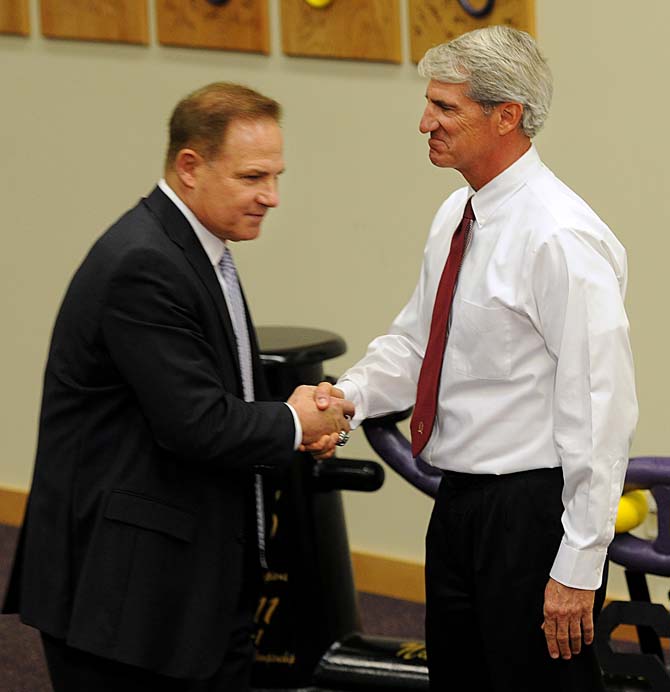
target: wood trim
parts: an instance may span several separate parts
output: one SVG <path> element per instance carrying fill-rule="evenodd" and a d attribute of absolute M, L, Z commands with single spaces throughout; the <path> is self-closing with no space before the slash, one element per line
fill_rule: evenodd
<path fill-rule="evenodd" d="M 425 595 L 423 577 L 423 565 L 415 563 L 362 552 L 354 551 L 352 557 L 355 585 L 357 590 L 390 597 L 403 599 L 421 603 L 425 601 Z M 20 526 L 24 516 L 27 497 L 27 492 L 16 489 L 0 486 L 0 523 L 12 526 Z"/>
<path fill-rule="evenodd" d="M 20 526 L 23 520 L 27 498 L 27 493 L 24 491 L 4 487 L 0 487 L 0 523 L 12 526 Z"/>
<path fill-rule="evenodd" d="M 629 642 L 637 642 L 638 640 L 637 628 L 633 625 L 621 624 L 611 633 L 611 639 Z M 604 607 L 608 606 L 608 601 L 606 600 Z"/>
<path fill-rule="evenodd" d="M 411 601 L 418 603 L 425 603 L 424 571 L 422 564 L 414 562 L 385 557 L 365 552 L 353 551 L 351 556 L 356 590 L 383 596 Z M 27 492 L 0 486 L 0 523 L 12 526 L 20 526 L 25 512 Z M 635 626 L 621 624 L 613 634 L 613 638 L 636 642 L 637 638 Z"/>
<path fill-rule="evenodd" d="M 419 603 L 425 603 L 424 569 L 422 564 L 384 557 L 377 555 L 353 551 L 352 558 L 355 586 L 355 590 Z M 638 637 L 636 627 L 632 625 L 619 625 L 611 635 L 613 639 L 630 642 L 638 642 Z M 606 599 L 604 607 L 608 605 L 611 599 Z"/>
<path fill-rule="evenodd" d="M 423 564 L 366 553 L 353 551 L 352 558 L 355 585 L 357 590 L 385 596 L 407 600 L 419 603 L 425 603 L 424 571 Z"/>

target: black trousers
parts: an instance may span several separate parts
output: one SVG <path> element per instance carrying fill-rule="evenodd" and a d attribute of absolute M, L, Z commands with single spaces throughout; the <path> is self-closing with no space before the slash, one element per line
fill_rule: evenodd
<path fill-rule="evenodd" d="M 253 660 L 253 616 L 250 611 L 239 615 L 237 626 L 231 637 L 222 666 L 211 679 L 197 681 L 172 678 L 133 666 L 99 657 L 68 646 L 63 641 L 42 633 L 42 642 L 54 692 L 149 692 L 157 689 L 163 692 L 248 692 L 250 688 L 250 679 Z"/>
<path fill-rule="evenodd" d="M 445 473 L 431 517 L 426 540 L 426 640 L 431 691 L 532 692 L 597 692 L 604 690 L 593 646 L 583 647 L 581 653 L 567 661 L 550 659 L 542 629 L 544 591 L 563 533 L 561 522 L 563 481 L 561 469 L 543 469 L 500 476 Z M 603 605 L 607 575 L 596 595 L 595 614 Z"/>

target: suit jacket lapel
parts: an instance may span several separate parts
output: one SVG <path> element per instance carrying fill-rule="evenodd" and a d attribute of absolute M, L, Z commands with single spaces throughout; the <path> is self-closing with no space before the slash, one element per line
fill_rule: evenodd
<path fill-rule="evenodd" d="M 242 386 L 241 379 L 241 373 L 236 340 L 231 319 L 227 307 L 218 279 L 208 257 L 190 224 L 181 212 L 157 186 L 148 197 L 143 200 L 150 210 L 157 218 L 167 234 L 183 251 L 187 259 L 200 279 L 207 289 L 221 318 L 230 351 L 234 360 L 240 391 Z"/>

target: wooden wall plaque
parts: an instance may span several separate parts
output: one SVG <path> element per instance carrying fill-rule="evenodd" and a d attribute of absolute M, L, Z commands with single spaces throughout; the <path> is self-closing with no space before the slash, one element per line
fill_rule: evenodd
<path fill-rule="evenodd" d="M 29 9 L 28 0 L 3 0 L 0 4 L 0 33 L 5 34 L 13 34 L 25 36 L 29 35 L 30 31 L 29 20 Z"/>
<path fill-rule="evenodd" d="M 146 0 L 41 0 L 41 10 L 42 32 L 45 36 L 52 38 L 116 42 L 139 44 L 149 44 L 147 7 Z"/>
<path fill-rule="evenodd" d="M 263 53 L 268 54 L 270 50 L 269 19 L 267 0 L 231 0 L 219 6 L 214 5 L 205 0 L 156 0 L 158 32 L 158 39 L 161 44 L 168 45 Z"/>
<path fill-rule="evenodd" d="M 286 54 L 296 56 L 342 58 L 400 63 L 402 59 L 399 8 L 398 0 L 334 0 L 324 8 L 311 7 L 305 0 L 282 0 L 281 9 L 283 49 Z"/>
<path fill-rule="evenodd" d="M 472 17 L 462 8 L 458 0 L 409 0 L 411 55 L 413 62 L 418 63 L 428 49 L 433 46 L 446 42 L 470 30 L 496 24 L 504 24 L 534 34 L 535 30 L 535 9 L 534 0 L 496 0 L 491 13 L 480 19 Z M 473 8 L 481 8 L 484 4 L 483 0 L 470 0 Z"/>

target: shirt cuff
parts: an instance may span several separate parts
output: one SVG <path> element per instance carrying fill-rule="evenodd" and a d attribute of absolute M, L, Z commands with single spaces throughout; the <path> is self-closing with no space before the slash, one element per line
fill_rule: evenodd
<path fill-rule="evenodd" d="M 582 589 L 595 590 L 600 587 L 607 553 L 605 549 L 577 550 L 566 544 L 563 538 L 550 573 L 551 578 L 565 586 Z"/>
<path fill-rule="evenodd" d="M 350 380 L 346 380 L 341 382 L 338 381 L 335 386 L 343 391 L 345 399 L 354 403 L 356 411 L 353 418 L 349 421 L 351 430 L 356 429 L 362 422 L 365 418 L 362 405 L 362 398 L 358 386 Z"/>
<path fill-rule="evenodd" d="M 294 407 L 286 402 L 284 402 L 291 412 L 294 420 L 295 428 L 294 445 L 293 447 L 294 451 L 298 449 L 302 441 L 303 436 L 301 423 Z"/>

